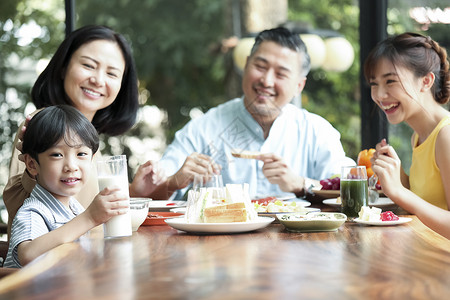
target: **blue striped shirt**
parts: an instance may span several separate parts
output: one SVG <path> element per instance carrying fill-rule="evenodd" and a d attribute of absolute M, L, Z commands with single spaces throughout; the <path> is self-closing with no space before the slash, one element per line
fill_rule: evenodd
<path fill-rule="evenodd" d="M 75 198 L 71 198 L 69 202 L 70 210 L 66 207 L 58 200 L 40 185 L 36 184 L 29 198 L 27 198 L 22 206 L 17 213 L 12 223 L 11 236 L 9 243 L 9 247 L 4 267 L 15 268 L 22 268 L 21 264 L 19 263 L 17 249 L 19 244 L 25 241 L 32 240 L 49 232 L 56 229 L 65 224 L 84 211 L 84 209 L 81 205 Z"/>

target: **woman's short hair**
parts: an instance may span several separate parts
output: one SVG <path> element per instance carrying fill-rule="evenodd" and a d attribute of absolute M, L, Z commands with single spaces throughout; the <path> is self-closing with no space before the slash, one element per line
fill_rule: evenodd
<path fill-rule="evenodd" d="M 62 138 L 69 147 L 77 147 L 79 142 L 88 147 L 92 150 L 93 154 L 97 152 L 99 145 L 99 137 L 95 128 L 87 118 L 82 113 L 72 106 L 66 105 L 56 105 L 45 108 L 37 113 L 29 122 L 23 138 L 22 152 L 29 155 L 38 162 L 38 154 L 44 152 L 58 143 Z"/>
<path fill-rule="evenodd" d="M 89 25 L 72 32 L 61 44 L 45 69 L 39 76 L 34 85 L 31 94 L 33 103 L 38 108 L 61 104 L 73 105 L 72 101 L 67 95 L 64 89 L 64 80 L 63 75 L 72 57 L 73 53 L 83 45 L 96 40 L 105 40 L 117 43 L 122 52 L 125 62 L 125 68 L 119 93 L 113 103 L 107 107 L 96 112 L 92 122 L 99 133 L 104 133 L 112 136 L 122 134 L 130 129 L 136 122 L 137 111 L 139 107 L 138 96 L 138 82 L 136 69 L 132 53 L 131 48 L 125 38 L 120 34 L 105 26 L 93 25 Z"/>

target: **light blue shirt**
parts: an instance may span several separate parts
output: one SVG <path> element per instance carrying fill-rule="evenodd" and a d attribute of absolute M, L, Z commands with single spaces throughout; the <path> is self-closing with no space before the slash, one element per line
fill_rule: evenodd
<path fill-rule="evenodd" d="M 280 114 L 272 125 L 268 138 L 264 139 L 263 130 L 246 109 L 242 98 L 236 98 L 209 110 L 205 115 L 192 120 L 183 128 L 176 133 L 174 141 L 165 151 L 160 163 L 169 176 L 177 172 L 183 164 L 187 156 L 194 152 L 202 153 L 211 156 L 215 162 L 221 165 L 224 184 L 231 183 L 248 183 L 251 198 L 270 196 L 286 195 L 276 184 L 271 184 L 262 173 L 263 162 L 258 160 L 235 158 L 231 155 L 231 150 L 235 148 L 266 153 L 273 153 L 282 157 L 292 171 L 297 175 L 319 180 L 340 173 L 341 164 L 354 164 L 354 161 L 346 157 L 340 139 L 340 133 L 327 121 L 323 118 L 291 104 L 284 106 Z M 181 199 L 188 188 L 175 192 L 174 199 Z"/>
<path fill-rule="evenodd" d="M 21 268 L 17 254 L 17 246 L 24 241 L 32 240 L 49 232 L 56 229 L 65 224 L 84 211 L 84 209 L 76 199 L 71 198 L 69 202 L 70 211 L 58 200 L 40 185 L 36 184 L 29 198 L 27 198 L 22 206 L 18 211 L 12 223 L 11 236 L 9 243 L 9 247 L 4 267 L 15 268 Z"/>

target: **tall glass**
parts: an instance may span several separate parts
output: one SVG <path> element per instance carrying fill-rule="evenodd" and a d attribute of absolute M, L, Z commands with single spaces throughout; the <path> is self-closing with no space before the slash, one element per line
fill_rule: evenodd
<path fill-rule="evenodd" d="M 126 155 L 119 155 L 117 156 L 113 156 L 105 157 L 97 162 L 98 176 L 98 183 L 100 192 L 106 187 L 111 188 L 119 188 L 121 193 L 127 196 L 128 205 L 130 204 L 129 193 L 129 187 Z M 115 237 L 128 236 L 132 235 L 131 216 L 129 209 L 126 214 L 115 216 L 104 224 L 104 237 Z"/>
<path fill-rule="evenodd" d="M 341 212 L 347 215 L 348 220 L 352 221 L 357 218 L 362 206 L 367 206 L 369 194 L 368 191 L 367 175 L 365 166 L 343 166 L 341 170 L 340 190 L 341 204 Z"/>

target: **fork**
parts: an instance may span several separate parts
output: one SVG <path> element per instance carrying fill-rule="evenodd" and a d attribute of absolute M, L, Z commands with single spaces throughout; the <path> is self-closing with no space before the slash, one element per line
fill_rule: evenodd
<path fill-rule="evenodd" d="M 369 203 L 373 204 L 374 203 L 378 200 L 379 196 L 379 195 L 376 189 L 376 183 L 378 182 L 378 178 L 376 174 L 374 174 L 369 178 L 368 182 L 369 192 Z"/>

